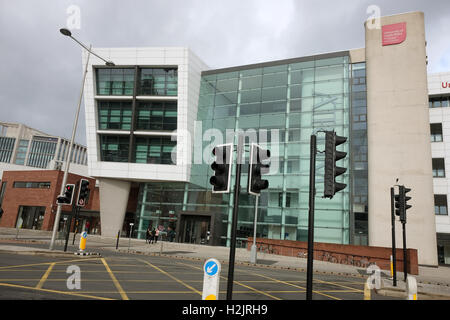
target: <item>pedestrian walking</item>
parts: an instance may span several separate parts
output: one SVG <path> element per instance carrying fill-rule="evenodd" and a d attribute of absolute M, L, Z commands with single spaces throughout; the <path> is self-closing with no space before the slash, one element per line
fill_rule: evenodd
<path fill-rule="evenodd" d="M 151 242 L 153 245 L 153 242 L 155 238 L 156 232 L 154 227 L 151 233 Z"/>
<path fill-rule="evenodd" d="M 147 230 L 146 231 L 146 243 L 150 244 L 151 236 L 151 226 L 148 226 Z"/>
<path fill-rule="evenodd" d="M 159 232 L 160 232 L 158 228 L 157 228 L 155 232 L 155 243 L 156 245 L 159 236 Z"/>

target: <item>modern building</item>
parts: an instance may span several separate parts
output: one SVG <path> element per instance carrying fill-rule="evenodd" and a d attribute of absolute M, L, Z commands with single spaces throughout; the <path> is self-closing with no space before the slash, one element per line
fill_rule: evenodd
<path fill-rule="evenodd" d="M 439 263 L 450 264 L 450 219 L 448 211 L 448 199 L 450 196 L 450 175 L 447 170 L 450 166 L 450 104 L 449 100 L 450 94 L 450 72 L 443 73 L 431 74 L 428 77 L 430 99 L 429 100 L 430 124 L 432 153 L 433 175 L 433 183 L 436 223 L 437 238 Z"/>
<path fill-rule="evenodd" d="M 34 170 L 32 171 L 22 170 L 20 171 L 4 171 L 2 177 L 2 185 L 0 195 L 0 202 L 3 213 L 0 220 L 0 227 L 19 228 L 52 231 L 57 207 L 56 200 L 60 193 L 64 172 L 59 170 Z M 77 185 L 81 179 L 85 179 L 89 180 L 91 190 L 88 203 L 80 211 L 80 226 L 84 227 L 89 222 L 91 232 L 95 233 L 99 231 L 100 225 L 98 202 L 98 188 L 95 188 L 95 179 L 68 173 L 67 183 Z M 74 217 L 71 205 L 63 205 L 62 210 L 59 230 L 63 229 L 65 223 Z M 73 199 L 76 199 L 78 190 L 77 187 L 74 191 Z"/>
<path fill-rule="evenodd" d="M 66 139 L 48 134 L 32 128 L 20 123 L 14 123 L 0 122 L 0 177 L 3 170 L 40 170 L 44 169 L 55 170 L 61 169 L 67 152 L 68 152 L 70 142 Z M 83 175 L 87 175 L 87 152 L 86 147 L 75 143 L 70 158 L 71 164 L 70 171 L 77 174 Z"/>
<path fill-rule="evenodd" d="M 391 211 L 390 188 L 399 183 L 412 189 L 413 206 L 408 212 L 408 247 L 418 249 L 419 265 L 437 265 L 436 221 L 434 213 L 432 155 L 428 101 L 426 41 L 423 12 L 413 12 L 381 18 L 381 28 L 365 23 L 365 48 L 212 70 L 187 48 L 94 48 L 98 54 L 114 62 L 116 67 L 106 67 L 96 57 L 91 57 L 85 89 L 85 108 L 89 175 L 99 180 L 102 235 L 115 236 L 123 223 L 131 187 L 138 186 L 136 215 L 137 237 L 143 238 L 148 226 L 176 229 L 178 241 L 203 243 L 207 230 L 211 232 L 210 245 L 230 245 L 233 194 L 212 194 L 209 179 L 213 172 L 210 168 L 213 147 L 224 142 L 236 142 L 235 132 L 242 130 L 246 136 L 246 144 L 257 142 L 271 150 L 271 170 L 268 176 L 269 189 L 262 192 L 259 201 L 257 236 L 276 239 L 307 240 L 310 135 L 317 132 L 319 150 L 324 150 L 324 130 L 335 130 L 338 135 L 348 137 L 348 142 L 341 147 L 349 156 L 339 164 L 349 169 L 340 180 L 349 186 L 331 200 L 323 198 L 323 153 L 317 156 L 315 241 L 322 242 L 391 247 Z M 247 194 L 247 173 L 244 165 L 238 219 L 238 239 L 244 246 L 247 237 L 253 235 L 254 197 Z M 402 247 L 401 236 L 397 236 L 397 246 Z M 397 222 L 397 235 L 401 235 L 401 225 Z M 83 65 L 88 56 L 83 53 Z"/>

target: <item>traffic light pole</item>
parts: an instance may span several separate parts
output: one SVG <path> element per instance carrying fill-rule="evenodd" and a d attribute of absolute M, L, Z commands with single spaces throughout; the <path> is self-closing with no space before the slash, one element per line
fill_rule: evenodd
<path fill-rule="evenodd" d="M 404 281 L 408 280 L 407 279 L 407 263 L 408 265 L 407 258 L 406 240 L 406 223 L 404 222 L 402 222 L 403 236 L 403 251 L 404 269 Z"/>
<path fill-rule="evenodd" d="M 257 225 L 257 216 L 258 206 L 259 196 L 255 196 L 255 205 L 254 222 L 253 243 L 251 247 L 251 252 L 250 263 L 255 264 L 256 264 L 257 260 L 257 249 L 256 245 Z"/>
<path fill-rule="evenodd" d="M 229 263 L 227 285 L 227 291 L 226 300 L 232 300 L 233 283 L 234 275 L 235 252 L 236 250 L 236 239 L 237 221 L 238 215 L 239 197 L 240 189 L 241 167 L 241 162 L 243 150 L 244 137 L 242 133 L 239 133 L 238 138 L 237 150 L 236 165 L 235 190 L 234 188 L 234 202 L 232 218 L 231 241 L 230 246 Z"/>
<path fill-rule="evenodd" d="M 311 135 L 310 152 L 310 169 L 309 202 L 308 232 L 308 242 L 307 265 L 307 281 L 306 300 L 312 300 L 313 274 L 314 245 L 314 217 L 315 195 L 315 167 L 316 163 L 317 143 L 317 139 L 315 135 Z"/>
<path fill-rule="evenodd" d="M 392 239 L 392 243 L 393 271 L 393 286 L 396 287 L 397 285 L 397 279 L 396 260 L 396 253 L 395 232 L 395 214 L 394 201 L 395 197 L 394 188 L 391 188 L 391 219 Z"/>

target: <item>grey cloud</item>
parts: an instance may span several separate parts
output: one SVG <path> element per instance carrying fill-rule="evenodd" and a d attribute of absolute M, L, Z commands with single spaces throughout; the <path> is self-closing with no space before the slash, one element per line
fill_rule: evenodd
<path fill-rule="evenodd" d="M 250 0 L 168 0 L 126 1 L 110 0 L 56 1 L 52 0 L 30 1 L 18 0 L 12 1 L 0 0 L 0 60 L 2 64 L 0 76 L 0 117 L 2 121 L 21 122 L 40 130 L 59 136 L 70 137 L 82 77 L 81 49 L 71 40 L 62 36 L 58 30 L 66 25 L 68 17 L 66 10 L 71 5 L 79 5 L 81 12 L 81 29 L 73 31 L 78 39 L 95 47 L 153 46 L 189 46 L 210 68 L 219 68 L 363 47 L 364 43 L 364 22 L 368 17 L 366 10 L 369 5 L 379 5 L 382 16 L 417 10 L 425 11 L 429 61 L 429 72 L 447 71 L 450 61 L 450 42 L 447 34 L 450 2 L 446 0 L 424 1 L 415 0 L 379 1 L 354 0 L 350 1 Z M 78 128 L 77 141 L 86 144 L 83 108 Z"/>

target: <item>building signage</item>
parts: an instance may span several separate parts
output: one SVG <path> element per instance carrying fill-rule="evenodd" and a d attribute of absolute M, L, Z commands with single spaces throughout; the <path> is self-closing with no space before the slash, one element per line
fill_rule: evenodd
<path fill-rule="evenodd" d="M 443 89 L 450 88 L 450 83 L 448 82 L 442 82 L 442 87 Z"/>
<path fill-rule="evenodd" d="M 402 23 L 393 24 L 384 26 L 382 28 L 382 45 L 384 46 L 400 44 L 406 40 L 406 22 L 402 22 Z"/>

